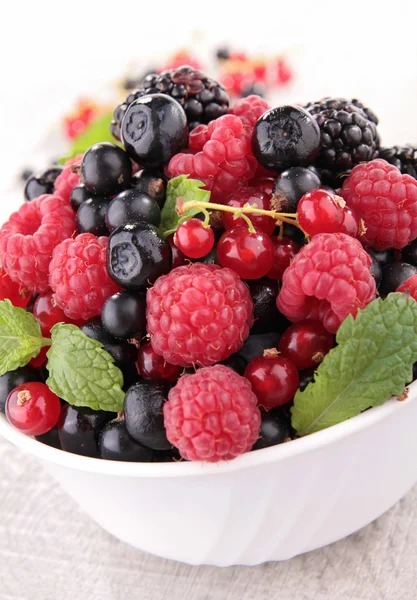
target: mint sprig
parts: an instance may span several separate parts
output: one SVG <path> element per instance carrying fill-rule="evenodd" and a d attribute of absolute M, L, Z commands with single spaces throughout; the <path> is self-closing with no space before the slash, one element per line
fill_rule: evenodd
<path fill-rule="evenodd" d="M 35 319 L 32 314 L 21 308 L 14 307 L 8 299 L 0 302 L 0 376 L 10 371 L 26 365 L 30 360 L 38 355 L 41 348 L 51 344 L 50 340 L 43 338 L 39 324 Z"/>
<path fill-rule="evenodd" d="M 365 409 L 382 404 L 392 395 L 400 395 L 404 390 L 406 383 L 412 380 L 412 365 L 417 359 L 417 302 L 410 296 L 399 293 L 392 293 L 384 300 L 379 299 L 375 300 L 357 314 L 356 319 L 349 316 L 341 325 L 336 336 L 337 346 L 328 353 L 316 371 L 315 380 L 302 392 L 297 392 L 292 410 L 292 425 L 299 435 L 310 434 L 346 420 L 357 415 Z"/>
<path fill-rule="evenodd" d="M 89 407 L 95 410 L 101 410 L 117 412 L 121 411 L 123 407 L 124 393 L 122 389 L 123 381 L 123 375 L 119 368 L 114 365 L 114 361 L 110 354 L 104 350 L 101 343 L 90 338 L 74 325 L 59 323 L 51 329 L 52 343 L 51 347 L 47 354 L 48 361 L 47 366 L 49 376 L 46 383 L 52 391 L 72 405 Z"/>
<path fill-rule="evenodd" d="M 180 216 L 176 211 L 176 206 L 178 198 L 183 198 L 185 202 L 191 201 L 210 202 L 210 191 L 202 189 L 205 185 L 202 181 L 194 179 L 189 179 L 189 175 L 181 175 L 169 180 L 167 187 L 166 200 L 161 213 L 161 221 L 160 230 L 167 236 L 175 232 L 179 225 L 186 219 L 201 213 L 201 208 L 192 208 Z"/>

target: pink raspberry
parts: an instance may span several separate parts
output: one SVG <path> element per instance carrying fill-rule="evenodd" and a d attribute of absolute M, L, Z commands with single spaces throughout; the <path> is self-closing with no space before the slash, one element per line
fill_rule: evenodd
<path fill-rule="evenodd" d="M 147 328 L 154 351 L 171 364 L 185 366 L 201 365 L 207 366 L 224 360 L 241 348 L 253 323 L 253 305 L 248 288 L 233 270 L 203 263 L 195 263 L 190 265 L 175 268 L 169 274 L 159 277 L 152 288 L 147 291 Z"/>
<path fill-rule="evenodd" d="M 252 129 L 260 117 L 270 108 L 266 100 L 256 95 L 250 95 L 250 96 L 237 100 L 234 105 L 229 111 L 229 113 L 239 117 L 245 125 L 249 126 Z"/>
<path fill-rule="evenodd" d="M 165 425 L 168 439 L 179 450 L 182 457 L 188 460 L 201 460 L 209 462 L 216 462 L 222 460 L 229 460 L 249 450 L 258 439 L 261 419 L 256 397 L 248 380 L 223 365 L 217 365 L 200 369 L 194 374 L 181 377 L 175 387 L 170 390 L 168 399 L 163 408 Z"/>
<path fill-rule="evenodd" d="M 49 285 L 55 293 L 54 298 L 57 304 L 64 312 L 67 317 L 74 320 L 86 320 L 100 314 L 105 301 L 112 295 L 121 290 L 109 276 L 107 271 L 108 237 L 97 237 L 89 233 L 79 234 L 75 239 L 67 239 L 55 248 L 49 271 Z"/>
<path fill-rule="evenodd" d="M 397 289 L 396 292 L 400 292 L 408 294 L 417 301 L 417 275 L 413 275 L 402 283 L 400 285 Z"/>
<path fill-rule="evenodd" d="M 38 292 L 44 292 L 48 286 L 48 270 L 54 248 L 65 239 L 71 237 L 75 230 L 75 215 L 67 201 L 57 194 L 47 194 L 28 202 L 24 203 L 17 212 L 13 213 L 10 218 L 2 227 L 0 231 L 0 264 L 12 280 L 26 288 Z"/>
<path fill-rule="evenodd" d="M 401 249 L 412 241 L 417 238 L 417 181 L 409 175 L 404 175 L 394 166 L 381 159 L 376 159 L 366 163 L 357 165 L 344 183 L 341 194 L 349 207 L 354 210 L 357 216 L 363 219 L 366 230 L 360 239 L 364 244 L 378 250 L 393 248 Z"/>
<path fill-rule="evenodd" d="M 284 273 L 282 287 L 277 299 L 277 307 L 290 321 L 297 322 L 307 318 L 321 321 L 326 329 L 332 333 L 337 331 L 341 323 L 349 314 L 356 315 L 358 309 L 362 309 L 376 297 L 375 280 L 370 271 L 372 263 L 370 257 L 362 247 L 359 241 L 343 233 L 325 233 L 316 235 L 311 242 L 300 250 Z"/>
<path fill-rule="evenodd" d="M 256 170 L 257 162 L 253 156 L 251 146 L 251 133 L 239 117 L 232 115 L 224 115 L 206 125 L 199 125 L 190 133 L 189 148 L 189 153 L 179 153 L 172 158 L 168 166 L 168 174 L 173 177 L 183 174 L 189 174 L 191 178 L 198 179 L 204 182 L 207 189 L 211 191 L 211 198 L 213 202 L 222 202 L 227 195 L 235 190 L 242 181 L 246 182 L 254 176 Z"/>
<path fill-rule="evenodd" d="M 69 202 L 71 191 L 72 193 L 73 188 L 80 184 L 81 180 L 79 174 L 73 171 L 71 167 L 80 163 L 82 159 L 83 155 L 79 155 L 72 159 L 71 159 L 66 162 L 63 170 L 56 180 L 55 183 L 55 192 L 60 195 L 68 202 Z"/>

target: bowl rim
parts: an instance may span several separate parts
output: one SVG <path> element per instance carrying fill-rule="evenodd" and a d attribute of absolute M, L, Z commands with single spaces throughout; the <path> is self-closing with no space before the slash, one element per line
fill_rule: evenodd
<path fill-rule="evenodd" d="M 44 444 L 20 432 L 8 423 L 4 415 L 0 414 L 0 435 L 18 447 L 41 460 L 70 469 L 104 475 L 138 478 L 164 478 L 219 475 L 267 464 L 280 462 L 336 442 L 370 427 L 404 408 L 414 400 L 417 400 L 417 380 L 408 386 L 409 391 L 407 399 L 400 402 L 395 396 L 382 405 L 370 409 L 348 420 L 315 433 L 278 445 L 246 453 L 232 460 L 215 463 L 209 463 L 200 461 L 161 463 L 143 463 L 105 460 L 73 454 Z"/>

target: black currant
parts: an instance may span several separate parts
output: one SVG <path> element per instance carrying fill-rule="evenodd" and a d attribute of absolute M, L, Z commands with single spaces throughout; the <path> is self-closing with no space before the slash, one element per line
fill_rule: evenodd
<path fill-rule="evenodd" d="M 376 283 L 376 287 L 379 288 L 382 278 L 382 268 L 381 264 L 374 256 L 369 253 L 372 263 L 370 270 L 371 275 L 374 277 Z"/>
<path fill-rule="evenodd" d="M 414 266 L 417 266 L 417 240 L 415 240 L 412 242 L 401 251 L 402 260 Z"/>
<path fill-rule="evenodd" d="M 145 294 L 141 294 L 124 291 L 116 294 L 107 299 L 103 307 L 101 317 L 103 325 L 107 332 L 115 338 L 130 339 L 143 334 L 146 328 L 146 317 L 145 319 L 146 305 Z"/>
<path fill-rule="evenodd" d="M 61 445 L 60 443 L 59 436 L 58 427 L 56 426 L 46 433 L 39 436 L 35 436 L 36 440 L 46 445 L 53 447 L 57 449 L 61 449 Z"/>
<path fill-rule="evenodd" d="M 100 317 L 95 317 L 86 322 L 80 329 L 89 337 L 98 341 L 103 344 L 104 349 L 112 356 L 116 364 L 123 372 L 127 371 L 130 372 L 130 367 L 134 368 L 137 357 L 137 348 L 132 344 L 127 343 L 123 340 L 119 340 L 111 336 L 105 329 L 101 321 Z M 137 372 L 135 368 L 136 374 L 137 378 Z"/>
<path fill-rule="evenodd" d="M 122 123 L 121 132 L 124 145 L 130 157 L 140 164 L 146 167 L 160 166 L 168 163 L 171 158 L 186 146 L 188 137 L 187 117 L 182 107 L 176 100 L 164 94 L 148 94 L 132 102 L 126 111 Z"/>
<path fill-rule="evenodd" d="M 109 142 L 102 142 L 94 145 L 89 148 L 84 155 L 81 164 L 81 178 L 86 187 L 95 194 L 100 194 L 110 196 L 118 193 L 130 185 L 132 177 L 132 164 L 130 159 L 126 152 L 118 146 Z"/>
<path fill-rule="evenodd" d="M 248 336 L 242 347 L 237 354 L 242 357 L 243 357 L 246 362 L 250 362 L 253 358 L 263 355 L 264 351 L 268 349 L 276 348 L 279 342 L 280 337 L 280 333 L 276 332 L 270 332 L 266 333 L 254 334 Z"/>
<path fill-rule="evenodd" d="M 301 246 L 306 243 L 306 239 L 302 230 L 288 223 L 283 223 L 283 236 L 292 240 L 298 245 Z"/>
<path fill-rule="evenodd" d="M 153 462 L 157 463 L 160 462 L 178 462 L 183 460 L 178 450 L 174 446 L 172 449 L 164 451 L 154 451 Z"/>
<path fill-rule="evenodd" d="M 106 214 L 109 203 L 109 199 L 103 196 L 93 196 L 82 203 L 77 212 L 76 219 L 76 228 L 78 233 L 90 233 L 99 236 L 106 236 L 109 232 L 106 223 Z"/>
<path fill-rule="evenodd" d="M 8 396 L 14 388 L 24 383 L 33 382 L 44 382 L 39 371 L 30 365 L 26 365 L 26 366 L 7 372 L 0 377 L 0 412 L 5 412 L 5 404 Z"/>
<path fill-rule="evenodd" d="M 401 262 L 396 262 L 392 263 L 389 263 L 383 266 L 382 271 L 382 279 L 379 287 L 379 291 L 382 297 L 384 297 L 390 293 L 395 292 L 399 285 L 417 273 L 417 267 L 407 263 Z"/>
<path fill-rule="evenodd" d="M 393 249 L 382 250 L 378 251 L 371 248 L 366 248 L 366 250 L 371 257 L 378 261 L 382 268 L 386 264 L 394 262 L 395 258 Z M 404 261 L 405 262 L 411 262 L 409 261 Z"/>
<path fill-rule="evenodd" d="M 296 106 L 282 106 L 268 111 L 261 116 L 254 127 L 252 139 L 252 146 L 255 157 L 265 168 L 275 171 L 281 171 L 290 167 L 299 166 L 307 166 L 313 162 L 319 151 L 320 139 L 320 130 L 314 118 L 303 108 Z"/>
<path fill-rule="evenodd" d="M 167 183 L 167 179 L 163 173 L 156 170 L 148 169 L 142 169 L 133 176 L 132 181 L 132 187 L 147 194 L 147 195 L 156 200 L 161 208 L 165 203 Z"/>
<path fill-rule="evenodd" d="M 74 187 L 70 195 L 70 202 L 71 206 L 75 212 L 79 209 L 83 202 L 84 202 L 92 197 L 92 193 L 86 188 L 84 184 L 79 184 L 78 186 Z"/>
<path fill-rule="evenodd" d="M 134 189 L 130 189 L 122 192 L 111 200 L 107 208 L 106 217 L 106 222 L 109 232 L 114 231 L 117 227 L 135 223 L 139 221 L 145 221 L 159 227 L 161 216 L 161 212 L 157 201 L 149 196 L 144 192 Z"/>
<path fill-rule="evenodd" d="M 66 404 L 62 408 L 58 424 L 59 438 L 62 450 L 73 453 L 86 456 L 100 458 L 100 453 L 98 444 L 100 432 L 107 423 L 116 417 L 115 413 L 104 411 L 94 411 L 89 408 L 81 407 L 76 407 Z"/>
<path fill-rule="evenodd" d="M 143 290 L 160 276 L 168 272 L 171 267 L 171 250 L 169 244 L 153 225 L 145 222 L 140 222 L 135 224 L 119 227 L 111 233 L 109 240 L 108 271 L 113 280 L 123 288 L 135 290 Z"/>
<path fill-rule="evenodd" d="M 283 332 L 290 324 L 288 320 L 277 310 L 276 300 L 279 289 L 278 281 L 265 278 L 248 282 L 250 292 L 254 307 L 254 324 L 250 333 L 264 333 L 274 331 Z"/>
<path fill-rule="evenodd" d="M 314 375 L 316 368 L 317 367 L 311 367 L 311 368 L 300 371 L 299 372 L 299 389 L 302 391 L 311 383 L 314 381 Z"/>
<path fill-rule="evenodd" d="M 221 363 L 223 365 L 233 370 L 239 374 L 243 376 L 247 364 L 244 358 L 238 354 L 233 354 L 227 359 Z"/>
<path fill-rule="evenodd" d="M 167 398 L 169 387 L 166 383 L 150 380 L 142 380 L 129 388 L 126 394 L 124 402 L 124 414 L 127 431 L 137 441 L 146 446 L 155 450 L 169 450 L 172 446 L 167 439 L 164 423 L 163 410 L 163 406 Z"/>
<path fill-rule="evenodd" d="M 39 175 L 33 175 L 27 179 L 24 191 L 25 200 L 30 201 L 44 194 L 53 194 L 55 181 L 62 171 L 63 167 L 55 166 L 48 169 Z"/>
<path fill-rule="evenodd" d="M 273 409 L 269 411 L 261 413 L 260 437 L 251 449 L 254 450 L 260 449 L 280 444 L 289 439 L 291 428 L 289 418 L 279 409 Z"/>
<path fill-rule="evenodd" d="M 302 167 L 291 167 L 282 173 L 278 178 L 273 189 L 273 203 L 280 212 L 296 213 L 298 202 L 305 193 L 321 186 L 321 182 L 319 177 L 309 169 Z"/>
<path fill-rule="evenodd" d="M 127 431 L 124 420 L 115 420 L 106 424 L 100 433 L 99 444 L 101 458 L 109 460 L 136 462 L 151 462 L 153 458 L 154 452 L 149 448 L 144 446 L 132 438 Z"/>

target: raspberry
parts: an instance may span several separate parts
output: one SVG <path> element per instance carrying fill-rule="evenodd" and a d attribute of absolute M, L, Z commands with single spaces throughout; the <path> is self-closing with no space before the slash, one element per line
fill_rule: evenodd
<path fill-rule="evenodd" d="M 75 215 L 67 201 L 57 194 L 51 195 L 47 194 L 26 203 L 20 207 L 19 211 L 12 214 L 10 218 L 2 227 L 0 231 L 0 259 L 1 265 L 12 280 L 28 289 L 40 292 L 45 291 L 48 286 L 48 270 L 54 248 L 65 239 L 71 237 L 75 230 Z"/>
<path fill-rule="evenodd" d="M 410 277 L 402 283 L 399 286 L 396 290 L 396 292 L 400 292 L 407 293 L 416 300 L 417 300 L 417 274 Z"/>
<path fill-rule="evenodd" d="M 366 230 L 361 237 L 363 244 L 378 250 L 384 250 L 392 247 L 401 249 L 412 241 L 417 238 L 417 181 L 409 175 L 404 175 L 394 166 L 381 159 L 376 159 L 370 162 L 356 166 L 344 183 L 341 194 L 349 207 L 354 210 L 358 218 L 363 218 Z"/>
<path fill-rule="evenodd" d="M 229 111 L 230 114 L 240 117 L 243 123 L 251 128 L 253 128 L 257 120 L 270 108 L 266 100 L 256 95 L 250 95 L 245 98 L 239 99 Z"/>
<path fill-rule="evenodd" d="M 70 198 L 70 194 L 75 187 L 80 184 L 81 180 L 79 174 L 73 171 L 71 167 L 80 163 L 82 159 L 83 155 L 79 155 L 74 158 L 67 161 L 62 172 L 58 177 L 55 182 L 55 192 L 57 193 L 69 202 Z"/>
<path fill-rule="evenodd" d="M 159 277 L 153 287 L 147 291 L 147 323 L 153 349 L 171 364 L 185 366 L 199 365 L 207 366 L 224 360 L 241 348 L 253 323 L 253 304 L 247 287 L 234 271 L 211 264 L 197 263 L 175 268 L 169 274 Z"/>
<path fill-rule="evenodd" d="M 251 146 L 250 128 L 245 127 L 241 119 L 233 115 L 225 115 L 206 125 L 200 125 L 190 133 L 189 150 L 196 153 L 179 153 L 172 158 L 168 166 L 168 171 L 171 177 L 183 174 L 189 174 L 191 178 L 195 178 L 204 182 L 207 189 L 211 191 L 211 198 L 213 202 L 222 202 L 226 196 L 235 190 L 241 182 L 246 182 L 253 178 L 256 170 L 257 163 L 253 156 Z"/>
<path fill-rule="evenodd" d="M 73 239 L 64 240 L 60 245 L 55 248 L 49 271 L 49 285 L 55 293 L 54 298 L 56 303 L 64 312 L 67 317 L 75 320 L 79 319 L 86 320 L 95 316 L 99 315 L 106 300 L 120 289 L 108 274 L 107 269 L 108 238 L 103 236 L 98 238 L 91 233 L 84 233 Z"/>
<path fill-rule="evenodd" d="M 182 457 L 188 460 L 201 460 L 209 462 L 232 459 L 241 454 L 250 450 L 259 437 L 259 432 L 261 419 L 256 397 L 251 388 L 250 382 L 232 370 L 222 365 L 199 369 L 194 375 L 184 375 L 170 391 L 163 409 L 165 426 L 168 440 L 179 450 Z"/>
<path fill-rule="evenodd" d="M 28 304 L 31 298 L 31 294 L 29 290 L 14 282 L 10 278 L 4 270 L 5 269 L 0 268 L 0 300 L 9 299 L 12 304 L 16 307 L 25 308 Z"/>
<path fill-rule="evenodd" d="M 277 299 L 277 307 L 289 320 L 296 322 L 306 319 L 313 319 L 321 321 L 326 329 L 332 333 L 336 332 L 341 323 L 349 314 L 356 315 L 358 308 L 362 309 L 376 297 L 375 281 L 370 271 L 372 260 L 362 247 L 359 241 L 341 233 L 325 233 L 318 235 L 296 255 L 283 275 L 283 284 Z"/>

